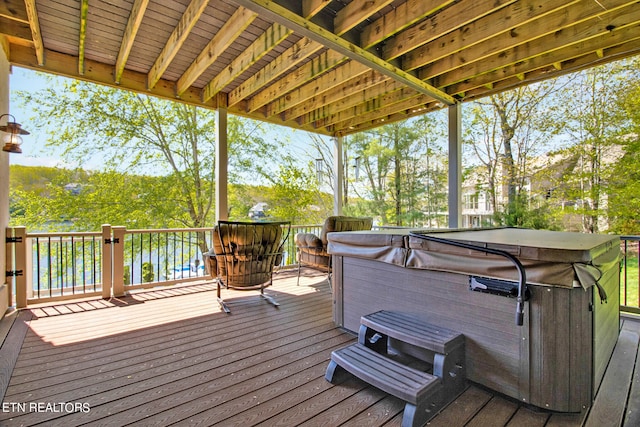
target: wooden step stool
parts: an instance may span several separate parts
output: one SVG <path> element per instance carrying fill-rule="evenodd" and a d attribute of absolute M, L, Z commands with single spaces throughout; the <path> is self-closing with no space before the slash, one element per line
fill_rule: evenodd
<path fill-rule="evenodd" d="M 387 311 L 380 311 L 362 317 L 358 338 L 358 342 L 332 352 L 331 359 L 325 375 L 326 379 L 333 383 L 341 382 L 347 372 L 376 387 L 405 401 L 405 406 L 402 427 L 422 426 L 445 406 L 456 398 L 465 389 L 464 348 L 464 336 L 456 332 L 428 324 L 407 314 Z M 433 364 L 433 373 L 428 373 L 403 364 L 391 358 L 390 354 L 395 352 L 409 355 Z"/>

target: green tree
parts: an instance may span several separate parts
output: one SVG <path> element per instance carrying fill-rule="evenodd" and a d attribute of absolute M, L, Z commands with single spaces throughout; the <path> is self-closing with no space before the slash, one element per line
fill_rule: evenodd
<path fill-rule="evenodd" d="M 464 142 L 482 166 L 485 181 L 491 200 L 491 205 L 498 219 L 511 218 L 517 223 L 513 215 L 527 215 L 524 205 L 518 199 L 521 192 L 525 194 L 532 171 L 532 159 L 543 153 L 553 136 L 557 133 L 555 105 L 553 98 L 561 85 L 556 79 L 523 87 L 493 95 L 471 104 L 469 118 L 466 124 Z"/>
<path fill-rule="evenodd" d="M 617 101 L 615 106 L 623 113 L 624 120 L 617 143 L 621 147 L 623 154 L 615 164 L 608 182 L 608 198 L 607 209 L 611 231 L 621 234 L 640 234 L 640 218 L 638 214 L 640 210 L 640 161 L 640 58 L 635 58 L 624 63 L 621 71 L 624 75 L 621 89 L 617 93 Z"/>
<path fill-rule="evenodd" d="M 570 140 L 570 146 L 565 153 L 572 165 L 562 177 L 562 182 L 557 186 L 563 190 L 558 195 L 574 204 L 574 214 L 580 215 L 582 232 L 597 233 L 609 227 L 606 220 L 610 195 L 615 198 L 615 193 L 607 190 L 624 150 L 624 124 L 627 120 L 618 100 L 629 88 L 629 75 L 624 63 L 613 63 L 583 71 L 578 74 L 571 87 L 565 94 L 565 99 L 571 99 L 571 102 L 564 102 L 562 110 L 564 130 Z M 627 149 L 633 148 L 633 144 L 628 144 Z"/>
<path fill-rule="evenodd" d="M 204 227 L 213 221 L 216 124 L 214 111 L 84 82 L 68 80 L 62 87 L 52 87 L 33 93 L 19 93 L 25 105 L 33 107 L 36 116 L 43 118 L 40 122 L 40 132 L 49 132 L 48 145 L 62 151 L 66 161 L 82 165 L 99 159 L 103 170 L 125 172 L 129 175 L 150 175 L 163 177 L 150 186 L 142 180 L 136 183 L 143 186 L 133 189 L 130 196 L 140 203 L 132 203 L 118 192 L 127 190 L 130 179 L 108 174 L 95 174 L 94 179 L 105 178 L 103 183 L 92 181 L 85 195 L 94 198 L 88 200 L 103 206 L 104 217 L 91 213 L 94 219 L 113 223 L 122 211 L 140 224 L 149 224 L 152 218 L 158 226 Z M 262 137 L 262 130 L 257 123 L 231 116 L 228 122 L 228 134 L 230 158 L 229 176 L 231 181 L 240 179 L 248 174 L 268 174 L 268 166 L 278 151 L 273 143 L 267 143 Z"/>

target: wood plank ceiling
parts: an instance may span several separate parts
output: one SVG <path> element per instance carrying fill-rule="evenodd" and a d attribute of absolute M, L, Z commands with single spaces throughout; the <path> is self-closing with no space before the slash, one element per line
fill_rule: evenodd
<path fill-rule="evenodd" d="M 640 2 L 619 0 L 277 0 L 0 0 L 0 41 L 12 65 L 93 81 L 211 108 L 226 107 L 230 113 L 328 135 L 346 135 L 537 81 L 640 53 Z"/>

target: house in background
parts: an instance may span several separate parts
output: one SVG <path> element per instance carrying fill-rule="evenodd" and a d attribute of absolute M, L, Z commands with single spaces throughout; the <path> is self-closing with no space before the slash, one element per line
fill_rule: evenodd
<path fill-rule="evenodd" d="M 585 213 L 591 210 L 595 212 L 605 212 L 608 204 L 607 183 L 602 177 L 606 169 L 623 157 L 624 151 L 621 145 L 613 145 L 602 150 L 597 162 L 588 161 L 586 155 L 574 149 L 569 149 L 541 155 L 531 160 L 530 172 L 520 179 L 519 191 L 526 191 L 530 210 L 547 206 L 562 212 L 562 228 L 567 231 L 587 231 L 589 219 Z M 497 168 L 495 203 L 493 202 L 491 187 L 488 183 L 486 168 L 481 165 L 470 170 L 463 181 L 462 192 L 462 227 L 467 228 L 489 227 L 497 225 L 495 215 L 497 211 L 495 205 L 499 206 L 502 211 L 508 202 L 507 186 L 502 184 L 504 180 L 501 168 Z M 610 227 L 605 215 L 597 215 L 597 231 L 604 232 Z M 592 200 L 591 192 L 592 182 L 599 182 L 601 186 L 597 201 Z M 600 171 L 593 171 L 594 164 L 599 165 Z"/>

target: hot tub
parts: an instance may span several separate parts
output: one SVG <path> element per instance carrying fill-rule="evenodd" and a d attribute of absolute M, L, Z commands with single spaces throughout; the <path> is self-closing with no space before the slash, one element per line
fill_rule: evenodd
<path fill-rule="evenodd" d="M 503 257 L 422 239 L 404 230 L 371 231 L 330 233 L 328 249 L 333 256 L 334 321 L 338 325 L 354 332 L 358 331 L 361 316 L 380 310 L 404 311 L 430 323 L 461 332 L 466 336 L 466 367 L 468 379 L 527 403 L 547 409 L 565 412 L 580 412 L 589 408 L 603 376 L 617 339 L 619 326 L 619 237 L 613 236 L 503 228 L 482 230 L 467 230 L 427 233 L 436 237 L 505 251 L 517 258 L 526 272 L 528 290 L 522 327 L 515 320 L 518 273 L 512 262 Z"/>

